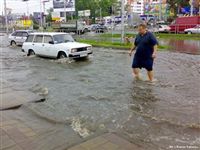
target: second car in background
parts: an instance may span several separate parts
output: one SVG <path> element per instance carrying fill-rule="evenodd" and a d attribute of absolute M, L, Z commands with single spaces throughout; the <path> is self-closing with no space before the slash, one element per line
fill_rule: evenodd
<path fill-rule="evenodd" d="M 21 45 L 25 42 L 27 38 L 30 33 L 34 33 L 33 32 L 32 30 L 18 30 L 9 35 L 9 41 L 10 45 L 13 45 L 11 46 L 16 45 Z"/>
<path fill-rule="evenodd" d="M 200 25 L 195 26 L 197 27 L 185 29 L 184 32 L 188 34 L 200 34 Z"/>

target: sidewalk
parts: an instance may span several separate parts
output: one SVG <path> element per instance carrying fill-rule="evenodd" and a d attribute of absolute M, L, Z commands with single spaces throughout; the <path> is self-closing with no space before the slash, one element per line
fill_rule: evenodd
<path fill-rule="evenodd" d="M 19 108 L 21 109 L 17 109 L 2 111 L 0 111 L 0 150 L 28 150 L 44 150 L 50 150 L 48 149 L 57 150 L 142 150 L 141 148 L 112 133 L 108 133 L 102 132 L 103 135 L 96 137 L 86 141 L 77 134 L 72 128 L 70 124 L 61 124 L 54 122 L 49 121 L 43 118 L 38 117 L 38 116 L 31 112 L 28 106 L 23 106 Z M 15 104 L 11 97 L 10 104 Z"/>
<path fill-rule="evenodd" d="M 107 133 L 107 134 L 102 135 L 98 137 L 97 137 L 85 142 L 73 147 L 68 149 L 69 150 L 142 150 L 141 148 L 136 145 L 133 144 L 129 142 L 124 139 L 121 138 L 116 135 L 111 133 Z"/>
<path fill-rule="evenodd" d="M 55 150 L 63 150 L 69 147 L 74 144 L 82 142 L 82 140 L 70 127 L 65 125 L 66 124 L 58 124 L 50 122 L 38 117 L 31 114 L 27 111 L 25 111 L 20 108 L 21 109 L 13 110 L 0 111 L 0 150 L 50 150 L 48 149 Z"/>
<path fill-rule="evenodd" d="M 12 112 L 4 111 L 0 113 L 0 150 L 28 150 L 42 150 L 47 150 L 51 149 L 56 150 L 142 150 L 141 148 L 121 138 L 114 134 L 110 133 L 104 134 L 98 137 L 93 138 L 85 142 L 79 137 L 70 129 L 66 129 L 66 126 L 59 126 L 55 124 L 48 123 L 41 120 L 35 120 L 35 118 L 30 118 L 34 120 L 32 120 L 25 122 L 16 118 L 11 118 Z M 24 116 L 20 113 L 17 112 L 14 114 L 24 118 L 28 117 L 30 116 Z M 75 145 L 80 142 L 82 144 Z"/>

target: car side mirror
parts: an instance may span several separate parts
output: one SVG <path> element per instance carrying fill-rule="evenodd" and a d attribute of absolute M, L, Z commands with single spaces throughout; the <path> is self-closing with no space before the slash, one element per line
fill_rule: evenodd
<path fill-rule="evenodd" d="M 54 44 L 54 42 L 53 41 L 49 41 L 49 44 Z"/>

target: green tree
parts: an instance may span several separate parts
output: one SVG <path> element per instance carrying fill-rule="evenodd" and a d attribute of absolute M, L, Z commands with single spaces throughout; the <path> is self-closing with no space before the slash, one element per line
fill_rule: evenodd
<path fill-rule="evenodd" d="M 48 14 L 46 17 L 46 22 L 48 23 L 52 22 L 52 16 L 53 8 L 51 8 L 47 10 Z"/>
<path fill-rule="evenodd" d="M 76 0 L 76 13 L 78 16 L 78 11 L 85 10 L 90 10 L 91 12 L 91 16 L 89 17 L 94 19 L 95 17 L 99 17 L 100 15 L 100 8 L 101 10 L 102 17 L 110 15 L 109 12 L 110 7 L 111 7 L 116 4 L 118 0 L 86 0 L 88 1 L 84 0 Z"/>

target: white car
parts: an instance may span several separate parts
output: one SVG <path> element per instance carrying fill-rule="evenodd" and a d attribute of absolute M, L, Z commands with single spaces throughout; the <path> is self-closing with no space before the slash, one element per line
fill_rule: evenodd
<path fill-rule="evenodd" d="M 18 30 L 9 35 L 9 39 L 8 37 L 10 45 L 14 46 L 15 45 L 21 45 L 25 42 L 27 38 L 30 33 L 34 33 L 33 32 L 32 30 Z"/>
<path fill-rule="evenodd" d="M 22 50 L 23 52 L 27 53 L 28 56 L 33 55 L 37 55 L 41 56 L 54 58 L 58 58 L 58 59 L 67 57 L 72 58 L 76 58 L 87 57 L 91 54 L 93 53 L 92 50 L 92 46 L 90 45 L 77 42 L 75 42 L 71 35 L 66 33 L 58 32 L 43 32 L 41 33 L 33 33 L 28 36 L 27 40 L 23 43 Z"/>
<path fill-rule="evenodd" d="M 161 32 L 159 33 L 164 32 L 170 32 L 170 28 L 171 29 L 168 25 L 161 25 L 161 23 L 158 27 L 158 32 Z"/>
<path fill-rule="evenodd" d="M 200 34 L 200 25 L 195 26 L 197 27 L 185 29 L 184 32 L 188 34 Z"/>

